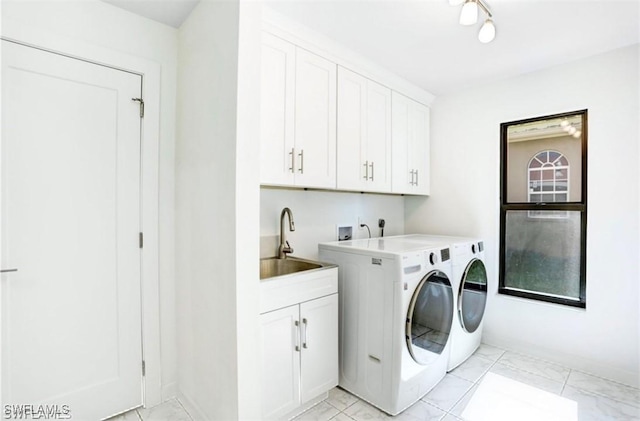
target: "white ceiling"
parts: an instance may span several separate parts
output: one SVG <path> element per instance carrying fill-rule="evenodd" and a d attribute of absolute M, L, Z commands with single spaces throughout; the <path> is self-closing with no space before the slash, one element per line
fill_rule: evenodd
<path fill-rule="evenodd" d="M 199 0 L 102 0 L 102 1 L 156 21 L 177 28 L 180 26 L 191 12 Z"/>
<path fill-rule="evenodd" d="M 436 95 L 449 93 L 472 86 L 564 63 L 640 42 L 640 0 L 486 0 L 493 14 L 497 30 L 496 39 L 490 44 L 481 44 L 476 37 L 481 23 L 466 28 L 458 24 L 460 6 L 453 7 L 445 0 L 291 0 L 265 2 L 275 10 L 333 39 Z M 178 27 L 195 5 L 196 0 L 103 0 L 147 17 Z"/>

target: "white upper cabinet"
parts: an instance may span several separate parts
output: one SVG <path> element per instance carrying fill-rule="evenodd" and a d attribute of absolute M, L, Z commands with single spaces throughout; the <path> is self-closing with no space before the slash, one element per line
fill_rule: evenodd
<path fill-rule="evenodd" d="M 420 195 L 429 195 L 429 108 L 374 81 L 270 33 L 262 32 L 261 94 L 261 185 Z"/>
<path fill-rule="evenodd" d="M 295 169 L 296 185 L 305 187 L 328 188 L 336 188 L 336 64 L 297 47 L 296 52 L 295 110 L 295 150 L 296 154 Z"/>
<path fill-rule="evenodd" d="M 295 57 L 296 49 L 294 45 L 270 34 L 263 33 L 262 43 L 261 68 L 261 183 L 276 185 L 294 185 L 294 103 Z"/>
<path fill-rule="evenodd" d="M 392 132 L 393 148 L 392 153 L 393 159 L 392 166 L 393 170 L 392 179 L 392 192 L 400 194 L 428 195 L 430 190 L 429 162 L 430 158 L 429 135 L 429 108 L 415 101 L 393 91 L 392 100 Z"/>
<path fill-rule="evenodd" d="M 338 120 L 337 187 L 341 190 L 352 190 L 372 192 L 391 192 L 391 90 L 375 82 L 340 66 L 338 72 Z"/>
<path fill-rule="evenodd" d="M 261 89 L 261 184 L 272 185 L 324 188 L 336 188 L 336 64 L 316 55 L 299 48 L 286 41 L 267 33 L 262 33 Z"/>

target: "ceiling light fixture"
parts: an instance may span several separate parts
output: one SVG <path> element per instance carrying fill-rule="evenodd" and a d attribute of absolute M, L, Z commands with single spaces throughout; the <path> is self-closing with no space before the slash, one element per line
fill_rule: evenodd
<path fill-rule="evenodd" d="M 474 0 L 466 0 L 462 8 L 460 15 L 459 23 L 466 26 L 476 24 L 478 17 L 478 3 Z"/>
<path fill-rule="evenodd" d="M 487 18 L 481 28 L 478 34 L 478 38 L 481 43 L 488 43 L 492 41 L 495 37 L 496 31 L 495 26 L 491 18 Z"/>
<path fill-rule="evenodd" d="M 484 0 L 465 0 L 461 10 L 459 21 L 460 24 L 467 26 L 476 24 L 478 20 L 478 9 L 480 8 L 485 13 L 486 17 L 482 26 L 478 34 L 479 41 L 483 43 L 488 43 L 495 39 L 496 32 L 496 28 L 492 18 L 493 16 Z M 463 3 L 463 0 L 449 0 L 450 5 L 457 6 Z"/>

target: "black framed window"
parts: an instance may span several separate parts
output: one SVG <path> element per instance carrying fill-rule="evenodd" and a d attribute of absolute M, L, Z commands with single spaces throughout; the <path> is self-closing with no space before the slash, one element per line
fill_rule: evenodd
<path fill-rule="evenodd" d="M 586 308 L 587 164 L 587 109 L 501 124 L 501 180 L 499 293 L 578 307 Z"/>

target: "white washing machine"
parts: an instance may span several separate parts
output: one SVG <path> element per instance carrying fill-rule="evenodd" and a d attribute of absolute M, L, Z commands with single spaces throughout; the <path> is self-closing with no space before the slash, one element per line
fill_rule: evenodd
<path fill-rule="evenodd" d="M 416 402 L 437 384 L 446 374 L 449 354 L 450 336 L 454 313 L 454 295 L 451 285 L 452 271 L 449 247 L 428 248 L 414 241 L 381 238 L 374 239 L 324 243 L 319 245 L 319 258 L 323 261 L 337 264 L 339 268 L 340 338 L 340 386 L 391 415 L 396 415 Z"/>
<path fill-rule="evenodd" d="M 441 244 L 447 244 L 451 247 L 452 259 L 452 285 L 454 293 L 454 312 L 456 316 L 452 329 L 449 362 L 447 371 L 451 371 L 473 354 L 480 344 L 482 338 L 483 318 L 486 306 L 487 296 L 487 276 L 484 261 L 484 242 L 478 239 L 463 237 L 414 234 L 405 236 L 388 237 L 404 241 L 413 241 L 424 245 Z"/>

